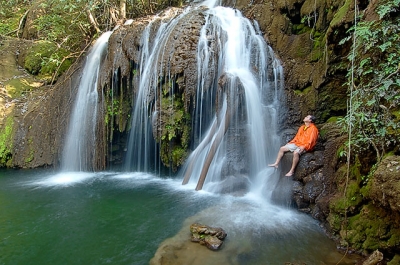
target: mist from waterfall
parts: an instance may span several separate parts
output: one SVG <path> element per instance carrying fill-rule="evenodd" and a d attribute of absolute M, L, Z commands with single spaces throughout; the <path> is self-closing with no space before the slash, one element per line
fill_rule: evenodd
<path fill-rule="evenodd" d="M 93 159 L 95 159 L 96 145 L 96 126 L 98 107 L 98 95 L 97 88 L 99 71 L 102 60 L 106 56 L 108 40 L 112 32 L 110 31 L 103 34 L 95 43 L 88 54 L 79 85 L 74 103 L 62 155 L 62 162 L 61 167 L 62 171 L 85 171 L 92 170 Z"/>

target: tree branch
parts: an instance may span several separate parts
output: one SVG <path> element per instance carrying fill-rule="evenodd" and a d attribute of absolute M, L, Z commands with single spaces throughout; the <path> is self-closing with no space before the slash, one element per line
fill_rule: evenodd
<path fill-rule="evenodd" d="M 86 9 L 86 12 L 88 16 L 90 24 L 94 27 L 97 33 L 101 32 L 101 31 L 98 26 L 98 24 L 92 14 L 90 10 L 88 9 Z"/>

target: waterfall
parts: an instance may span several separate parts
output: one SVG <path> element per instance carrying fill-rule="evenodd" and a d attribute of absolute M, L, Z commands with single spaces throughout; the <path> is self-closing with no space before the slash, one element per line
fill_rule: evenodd
<path fill-rule="evenodd" d="M 98 75 L 101 63 L 103 59 L 106 55 L 108 40 L 112 32 L 111 31 L 103 34 L 95 43 L 87 57 L 85 65 L 82 74 L 77 93 L 71 116 L 62 156 L 62 171 L 82 171 L 91 170 L 95 156 L 96 148 L 96 125 L 98 106 L 98 96 L 97 87 Z"/>
<path fill-rule="evenodd" d="M 125 168 L 129 171 L 130 170 L 150 172 L 157 172 L 161 166 L 159 156 L 159 147 L 153 138 L 152 127 L 152 120 L 158 113 L 153 111 L 156 104 L 161 104 L 157 98 L 152 99 L 152 95 L 157 95 L 158 83 L 159 76 L 162 76 L 165 70 L 159 62 L 164 55 L 164 48 L 171 33 L 181 18 L 188 13 L 178 15 L 172 11 L 165 13 L 163 17 L 156 17 L 145 29 L 142 35 L 141 41 L 142 45 L 141 50 L 141 54 L 138 71 L 140 76 L 139 87 L 132 114 L 132 126 L 128 141 L 128 145 Z M 158 27 L 154 40 L 150 40 L 150 32 L 154 27 Z M 161 20 L 161 24 L 154 23 Z"/>
<path fill-rule="evenodd" d="M 160 63 L 170 55 L 164 53 L 169 39 L 180 20 L 198 8 L 202 8 L 206 23 L 201 27 L 197 50 L 197 84 L 193 107 L 190 111 L 192 122 L 191 138 L 192 152 L 179 173 L 183 178 L 183 184 L 197 184 L 196 189 L 203 189 L 215 192 L 233 191 L 235 186 L 247 186 L 248 189 L 261 191 L 266 182 L 273 187 L 272 175 L 274 170 L 266 165 L 274 160 L 280 142 L 276 132 L 280 93 L 283 86 L 283 71 L 271 48 L 267 45 L 258 29 L 258 25 L 248 20 L 237 10 L 216 5 L 215 0 L 201 3 L 201 7 L 189 7 L 181 14 L 169 17 L 159 17 L 149 24 L 142 35 L 141 44 L 141 55 L 138 69 L 140 80 L 131 120 L 132 128 L 129 135 L 126 162 L 126 170 L 157 172 L 161 167 L 159 144 L 154 139 L 154 121 L 160 115 L 158 106 L 162 106 L 161 99 L 157 98 L 162 92 L 160 77 L 170 78 L 168 65 Z M 150 32 L 153 32 L 153 37 L 150 41 Z M 173 92 L 175 87 L 169 88 Z"/>
<path fill-rule="evenodd" d="M 197 106 L 193 118 L 196 122 L 194 128 L 195 139 L 200 139 L 196 149 L 192 153 L 182 171 L 184 176 L 184 183 L 198 183 L 195 189 L 203 189 L 203 184 L 199 177 L 205 178 L 204 189 L 219 192 L 225 189 L 232 190 L 229 186 L 236 185 L 243 185 L 244 179 L 251 179 L 250 189 L 260 189 L 274 170 L 267 167 L 267 162 L 275 159 L 276 151 L 279 147 L 279 138 L 277 134 L 277 114 L 279 106 L 279 94 L 283 85 L 283 71 L 271 48 L 266 44 L 262 37 L 254 28 L 250 21 L 242 16 L 237 10 L 218 6 L 209 9 L 205 24 L 203 28 L 198 46 L 198 71 Z M 204 81 L 210 66 L 216 68 L 215 79 L 225 75 L 228 80 L 224 87 L 223 109 L 217 115 L 208 111 L 217 108 L 213 96 L 219 92 L 211 90 L 207 91 Z M 212 55 L 215 51 L 207 45 L 209 38 L 217 38 L 220 51 L 217 62 Z M 228 155 L 233 149 L 242 153 L 233 158 Z M 226 119 L 225 115 L 230 115 L 229 128 L 225 128 Z M 240 134 L 245 135 L 245 139 L 240 140 Z M 226 105 L 230 105 L 230 110 L 226 111 Z M 217 89 L 217 85 L 213 85 L 213 89 Z M 218 145 L 218 150 L 214 151 L 216 145 Z M 234 176 L 242 176 L 241 180 Z M 245 167 L 248 172 L 242 172 Z M 210 156 L 211 151 L 216 154 Z M 273 183 L 269 182 L 273 188 Z M 205 166 L 209 169 L 204 170 Z"/>

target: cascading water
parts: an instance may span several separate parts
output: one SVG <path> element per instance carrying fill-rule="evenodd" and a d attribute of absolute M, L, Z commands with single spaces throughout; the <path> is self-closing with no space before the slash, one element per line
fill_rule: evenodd
<path fill-rule="evenodd" d="M 202 189 L 202 180 L 198 180 L 198 176 L 206 178 L 205 184 L 209 183 L 210 190 L 215 190 L 213 182 L 218 186 L 222 176 L 232 173 L 241 173 L 230 169 L 224 169 L 223 163 L 228 159 L 227 154 L 234 148 L 243 154 L 240 158 L 236 158 L 236 162 L 247 164 L 247 177 L 251 178 L 256 187 L 266 179 L 267 162 L 274 154 L 270 152 L 276 150 L 279 140 L 276 134 L 278 99 L 279 92 L 282 85 L 282 68 L 271 50 L 259 34 L 255 30 L 252 24 L 237 11 L 229 8 L 221 7 L 215 7 L 209 9 L 198 47 L 198 67 L 199 77 L 197 97 L 198 101 L 194 120 L 199 121 L 195 129 L 196 139 L 203 139 L 188 160 L 184 183 L 190 179 L 193 182 L 198 182 L 196 189 Z M 204 133 L 202 129 L 209 126 L 208 121 L 211 120 L 209 109 L 216 109 L 214 100 L 203 100 L 207 93 L 214 95 L 216 91 L 208 91 L 204 84 L 205 74 L 210 66 L 216 68 L 215 74 L 217 79 L 225 74 L 228 80 L 224 86 L 225 102 L 228 106 L 228 111 L 220 111 L 220 117 L 214 115 L 212 123 L 226 124 L 215 130 L 211 129 Z M 219 54 L 217 62 L 212 55 L 215 51 L 207 45 L 209 38 L 219 38 Z M 246 137 L 240 146 L 231 146 L 236 144 L 230 138 L 238 139 L 237 133 L 243 133 Z M 238 101 L 242 93 L 244 98 L 239 110 Z M 215 84 L 212 89 L 218 89 Z M 238 114 L 241 110 L 244 116 Z M 217 145 L 218 151 L 213 150 Z M 210 168 L 204 170 L 205 165 Z M 216 141 L 223 142 L 219 145 Z M 224 116 L 229 114 L 229 118 Z M 222 140 L 222 135 L 226 135 Z M 217 138 L 218 133 L 221 137 Z"/>
<path fill-rule="evenodd" d="M 231 187 L 234 182 L 248 182 L 247 185 L 259 187 L 273 171 L 269 172 L 267 165 L 278 148 L 279 139 L 276 134 L 277 114 L 279 93 L 283 85 L 282 68 L 271 50 L 249 20 L 243 17 L 238 10 L 217 6 L 214 0 L 201 3 L 201 7 L 204 11 L 204 5 L 208 6 L 205 12 L 205 23 L 202 27 L 197 48 L 197 91 L 191 115 L 192 123 L 192 146 L 194 150 L 182 169 L 183 183 L 197 183 L 196 189 L 204 189 L 219 192 L 221 188 L 214 188 L 222 182 Z M 138 69 L 140 78 L 139 87 L 132 114 L 132 128 L 129 138 L 126 162 L 126 170 L 157 172 L 161 166 L 159 146 L 154 139 L 154 121 L 160 113 L 158 106 L 163 104 L 157 95 L 163 94 L 159 78 L 169 74 L 168 66 L 160 63 L 169 54 L 164 54 L 167 42 L 180 20 L 197 9 L 191 7 L 175 17 L 161 18 L 161 24 L 149 23 L 142 36 L 141 55 Z M 158 26 L 154 39 L 150 41 L 149 36 L 154 26 Z M 211 40 L 214 44 L 210 45 Z"/>
<path fill-rule="evenodd" d="M 142 45 L 141 50 L 140 64 L 139 72 L 140 78 L 138 91 L 132 114 L 132 127 L 128 142 L 128 147 L 126 157 L 126 162 L 125 166 L 126 170 L 133 170 L 137 171 L 154 172 L 158 171 L 160 167 L 159 151 L 159 147 L 153 137 L 152 119 L 158 113 L 154 111 L 156 104 L 161 104 L 157 98 L 152 99 L 152 95 L 157 95 L 158 83 L 158 78 L 162 75 L 165 70 L 158 62 L 164 55 L 163 52 L 169 36 L 179 20 L 184 14 L 179 15 L 175 19 L 171 20 L 177 14 L 172 11 L 166 14 L 163 18 L 158 17 L 146 27 L 143 33 L 141 41 Z M 161 20 L 161 25 L 157 25 L 158 29 L 154 40 L 150 41 L 150 32 L 153 28 L 153 22 Z"/>
<path fill-rule="evenodd" d="M 106 54 L 108 41 L 112 31 L 103 34 L 95 43 L 88 56 L 83 70 L 82 75 L 71 116 L 68 130 L 62 156 L 62 171 L 82 171 L 91 170 L 95 156 L 96 148 L 96 127 L 98 104 L 98 99 L 97 84 L 99 71 L 101 63 Z"/>

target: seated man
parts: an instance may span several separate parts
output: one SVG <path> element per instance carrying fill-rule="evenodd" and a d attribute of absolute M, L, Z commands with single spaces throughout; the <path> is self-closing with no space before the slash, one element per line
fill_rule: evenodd
<path fill-rule="evenodd" d="M 313 149 L 317 141 L 318 136 L 319 132 L 317 128 L 314 123 L 316 119 L 315 116 L 309 115 L 302 120 L 306 123 L 299 128 L 297 133 L 293 139 L 288 143 L 284 146 L 281 147 L 278 153 L 275 163 L 267 165 L 269 166 L 277 168 L 280 161 L 284 154 L 289 151 L 293 152 L 293 159 L 291 168 L 289 172 L 284 176 L 292 176 L 297 165 L 298 164 L 300 155 L 304 153 Z"/>

